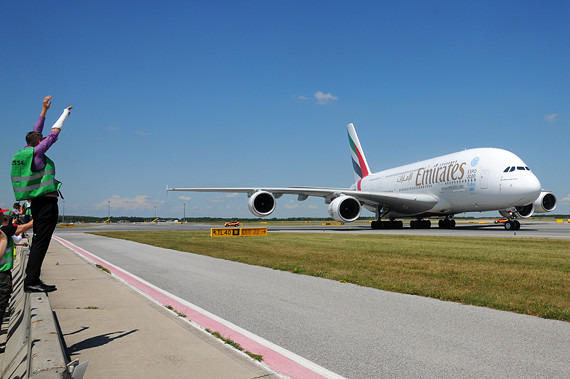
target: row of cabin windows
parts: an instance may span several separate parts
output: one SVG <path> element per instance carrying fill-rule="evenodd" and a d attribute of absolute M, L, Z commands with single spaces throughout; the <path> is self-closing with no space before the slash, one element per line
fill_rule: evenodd
<path fill-rule="evenodd" d="M 531 169 L 526 166 L 509 166 L 511 167 L 507 167 L 503 172 L 512 172 L 516 170 L 520 170 L 522 171 L 526 170 L 531 171 L 529 170 Z"/>

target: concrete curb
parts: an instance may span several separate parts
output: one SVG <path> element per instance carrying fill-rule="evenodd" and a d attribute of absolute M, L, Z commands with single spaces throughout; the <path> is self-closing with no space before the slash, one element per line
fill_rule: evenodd
<path fill-rule="evenodd" d="M 47 379 L 56 378 L 72 378 L 70 372 L 67 367 L 66 356 L 55 318 L 50 305 L 49 298 L 46 293 L 25 293 L 23 289 L 23 282 L 25 267 L 28 258 L 29 248 L 25 247 L 20 250 L 12 272 L 13 276 L 13 291 L 9 307 L 10 320 L 7 333 L 3 364 L 1 374 L 1 378 L 43 378 Z"/>

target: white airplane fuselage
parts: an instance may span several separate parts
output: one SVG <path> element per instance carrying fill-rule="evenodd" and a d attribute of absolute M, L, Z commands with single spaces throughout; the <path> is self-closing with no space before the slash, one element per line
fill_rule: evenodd
<path fill-rule="evenodd" d="M 465 212 L 495 210 L 527 205 L 534 202 L 541 193 L 541 185 L 538 179 L 521 159 L 509 151 L 493 148 L 479 148 L 462 151 L 370 174 L 352 186 L 366 192 L 392 192 L 396 194 L 425 194 L 437 196 L 438 201 L 432 209 L 417 214 L 394 211 L 387 213 L 386 217 L 397 217 L 449 215 Z"/>
<path fill-rule="evenodd" d="M 329 216 L 336 221 L 351 222 L 359 218 L 363 207 L 375 213 L 378 220 L 371 223 L 371 228 L 401 228 L 403 223 L 395 218 L 416 218 L 409 223 L 412 228 L 430 228 L 431 222 L 423 219 L 433 216 L 446 217 L 439 220 L 439 226 L 445 228 L 455 228 L 454 214 L 469 212 L 497 211 L 509 221 L 504 221 L 505 229 L 519 229 L 521 224 L 515 219 L 531 217 L 535 213 L 552 212 L 556 206 L 556 197 L 548 191 L 542 190 L 541 183 L 524 162 L 517 155 L 505 150 L 494 148 L 484 148 L 470 149 L 382 171 L 372 174 L 353 124 L 347 124 L 349 144 L 355 182 L 350 188 L 301 187 L 236 187 L 214 188 L 167 188 L 168 191 L 223 192 L 248 193 L 248 207 L 251 213 L 259 217 L 266 217 L 275 210 L 276 200 L 283 195 L 297 195 L 300 202 L 311 196 L 322 197 L 329 206 Z M 385 217 L 390 221 L 381 221 Z"/>

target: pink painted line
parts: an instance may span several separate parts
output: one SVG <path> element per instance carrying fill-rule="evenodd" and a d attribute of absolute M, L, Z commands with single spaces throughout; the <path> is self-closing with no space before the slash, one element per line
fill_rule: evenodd
<path fill-rule="evenodd" d="M 187 318 L 204 329 L 209 329 L 219 333 L 225 338 L 229 338 L 238 343 L 246 350 L 263 356 L 263 363 L 270 367 L 277 372 L 292 378 L 316 378 L 341 377 L 312 363 L 318 370 L 314 371 L 291 358 L 269 347 L 218 321 L 183 302 L 173 295 L 164 292 L 116 266 L 57 236 L 53 236 L 54 239 L 80 256 L 109 270 L 112 274 L 155 301 L 164 306 L 169 305 L 179 312 L 186 314 Z M 325 376 L 315 371 L 324 371 Z"/>

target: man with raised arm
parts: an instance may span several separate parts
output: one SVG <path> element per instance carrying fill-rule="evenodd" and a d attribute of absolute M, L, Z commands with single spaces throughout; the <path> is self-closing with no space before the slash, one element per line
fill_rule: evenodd
<path fill-rule="evenodd" d="M 14 155 L 12 161 L 11 178 L 16 201 L 31 199 L 32 217 L 34 221 L 34 235 L 26 269 L 26 276 L 24 282 L 24 292 L 49 292 L 57 290 L 55 286 L 43 283 L 40 278 L 42 264 L 58 220 L 58 198 L 60 194 L 59 189 L 62 183 L 55 179 L 55 163 L 44 154 L 57 141 L 63 125 L 73 107 L 67 107 L 51 129 L 50 133 L 44 138 L 42 133 L 46 114 L 51 105 L 52 97 L 47 95 L 43 101 L 42 111 L 32 131 L 26 135 L 27 146 Z"/>

